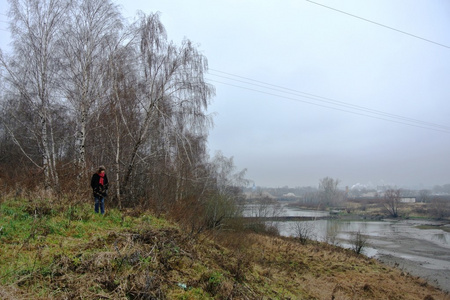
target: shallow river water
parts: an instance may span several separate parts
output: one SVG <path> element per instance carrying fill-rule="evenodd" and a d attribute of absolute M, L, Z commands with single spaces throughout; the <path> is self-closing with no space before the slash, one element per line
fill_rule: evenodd
<path fill-rule="evenodd" d="M 443 230 L 436 225 L 449 226 L 435 221 L 427 220 L 407 220 L 359 221 L 353 221 L 330 219 L 320 219 L 313 221 L 301 221 L 303 226 L 307 227 L 311 238 L 316 240 L 332 242 L 343 247 L 351 247 L 351 241 L 358 231 L 367 241 L 367 245 L 364 249 L 364 254 L 377 259 L 387 264 L 394 265 L 411 274 L 426 279 L 432 284 L 436 285 L 445 290 L 450 292 L 450 233 Z M 329 212 L 290 209 L 284 205 L 281 216 L 299 216 L 318 217 L 327 216 Z M 279 230 L 281 235 L 288 236 L 295 235 L 295 222 L 272 222 Z M 419 225 L 435 225 L 432 229 L 419 229 Z"/>

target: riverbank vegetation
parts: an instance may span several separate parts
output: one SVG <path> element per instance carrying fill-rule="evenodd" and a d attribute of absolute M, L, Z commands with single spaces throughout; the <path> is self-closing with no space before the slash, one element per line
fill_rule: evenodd
<path fill-rule="evenodd" d="M 197 235 L 185 230 L 176 223 L 149 211 L 144 211 L 108 209 L 104 216 L 93 213 L 92 205 L 85 203 L 73 204 L 64 199 L 57 200 L 49 199 L 2 197 L 0 205 L 0 298 L 5 299 L 94 299 L 311 299 L 450 299 L 448 295 L 431 286 L 421 279 L 414 277 L 348 250 L 324 243 L 312 242 L 305 244 L 296 239 L 256 233 L 244 230 L 235 224 L 227 223 L 227 230 L 207 230 Z"/>
<path fill-rule="evenodd" d="M 428 203 L 401 203 L 392 199 L 391 198 L 387 209 L 386 204 L 382 199 L 347 199 L 347 201 L 343 203 L 343 209 L 339 210 L 340 217 L 360 217 L 368 219 L 397 218 L 410 219 L 414 218 L 435 220 L 450 221 L 450 201 L 436 198 L 435 200 Z"/>

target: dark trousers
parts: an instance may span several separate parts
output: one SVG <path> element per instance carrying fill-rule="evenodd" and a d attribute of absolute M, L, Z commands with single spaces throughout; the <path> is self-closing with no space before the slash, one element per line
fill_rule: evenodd
<path fill-rule="evenodd" d="M 104 197 L 97 196 L 93 198 L 95 198 L 95 212 L 98 213 L 99 213 L 99 208 L 102 215 L 103 213 L 104 215 Z"/>

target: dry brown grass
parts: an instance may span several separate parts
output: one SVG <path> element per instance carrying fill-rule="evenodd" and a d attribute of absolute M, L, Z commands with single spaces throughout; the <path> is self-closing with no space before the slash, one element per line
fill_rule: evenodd
<path fill-rule="evenodd" d="M 53 229 L 45 231 L 36 231 L 35 217 L 16 220 L 12 215 L 25 216 L 28 206 L 24 205 L 23 210 L 13 206 L 3 209 L 5 218 L 11 218 L 4 225 L 20 221 L 24 227 L 22 235 L 2 237 L 3 246 L 0 251 L 0 278 L 0 299 L 422 299 L 450 299 L 448 295 L 429 285 L 423 280 L 413 277 L 347 250 L 322 243 L 310 243 L 304 246 L 294 239 L 237 231 L 220 232 L 211 231 L 193 236 L 176 225 L 147 214 L 139 216 L 120 215 L 116 212 L 104 217 L 88 214 L 86 218 L 75 218 L 69 224 L 63 211 L 41 216 L 39 227 Z M 32 226 L 29 232 L 39 232 L 40 236 L 29 238 L 27 219 Z"/>
<path fill-rule="evenodd" d="M 375 260 L 356 255 L 351 251 L 320 243 L 315 244 L 303 245 L 288 238 L 265 236 L 251 234 L 240 239 L 249 247 L 245 256 L 250 260 L 249 265 L 253 267 L 252 277 L 249 281 L 250 286 L 261 294 L 270 294 L 279 299 L 450 299 L 450 296 L 429 285 L 422 279 L 405 274 L 398 270 L 383 265 Z M 270 287 L 270 291 L 264 288 L 267 283 Z M 235 239 L 234 244 L 240 244 Z"/>

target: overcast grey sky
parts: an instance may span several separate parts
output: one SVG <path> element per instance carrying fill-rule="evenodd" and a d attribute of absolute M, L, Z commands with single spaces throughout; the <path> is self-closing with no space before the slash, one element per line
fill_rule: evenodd
<path fill-rule="evenodd" d="M 209 110 L 214 116 L 215 127 L 210 131 L 209 148 L 212 155 L 219 150 L 228 157 L 232 156 L 238 169 L 247 168 L 247 176 L 258 186 L 317 186 L 320 179 L 328 176 L 342 180 L 341 187 L 357 184 L 391 184 L 399 187 L 418 185 L 428 186 L 450 183 L 450 34 L 450 2 L 446 0 L 346 0 L 340 1 L 318 0 L 314 3 L 303 0 L 278 1 L 234 0 L 200 0 L 182 1 L 122 0 L 115 2 L 121 5 L 123 15 L 131 21 L 139 9 L 147 13 L 159 11 L 169 37 L 178 44 L 185 38 L 192 40 L 208 59 L 210 71 L 206 78 L 217 88 Z M 6 0 L 0 0 L 0 45 L 3 50 L 9 38 L 6 29 Z M 349 14 L 387 26 L 391 29 L 348 15 Z"/>

